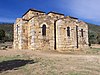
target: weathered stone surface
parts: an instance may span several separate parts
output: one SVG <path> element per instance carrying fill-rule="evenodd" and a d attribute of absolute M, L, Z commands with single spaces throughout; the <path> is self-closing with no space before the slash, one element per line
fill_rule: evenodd
<path fill-rule="evenodd" d="M 14 40 L 13 45 L 14 43 L 14 48 L 22 49 L 26 49 L 41 50 L 51 50 L 66 51 L 70 49 L 80 49 L 88 47 L 88 27 L 86 23 L 82 21 L 78 21 L 78 19 L 68 16 L 66 17 L 62 14 L 51 12 L 47 14 L 44 13 L 39 11 L 30 10 L 21 18 L 19 18 L 17 19 L 15 24 L 14 25 Z M 43 31 L 43 26 L 46 26 L 46 31 L 44 32 Z M 47 35 L 43 35 L 43 33 L 47 33 L 45 34 Z M 69 26 L 69 30 L 68 29 Z M 69 32 L 69 35 L 68 33 Z"/>

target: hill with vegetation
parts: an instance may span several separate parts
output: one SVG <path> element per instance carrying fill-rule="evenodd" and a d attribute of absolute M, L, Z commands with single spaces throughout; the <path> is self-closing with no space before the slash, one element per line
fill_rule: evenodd
<path fill-rule="evenodd" d="M 6 36 L 2 38 L 3 40 L 8 41 L 13 41 L 13 23 L 0 23 L 0 32 L 3 31 L 4 31 L 5 35 Z M 0 38 L 1 40 L 1 36 Z M 2 32 L 2 34 L 3 34 L 3 33 Z"/>
<path fill-rule="evenodd" d="M 87 23 L 89 27 L 89 42 L 92 44 L 100 44 L 100 26 L 99 25 L 95 25 L 93 24 Z M 13 41 L 13 23 L 0 23 L 0 30 L 4 30 L 5 32 L 5 40 L 8 41 Z"/>
<path fill-rule="evenodd" d="M 89 42 L 92 44 L 100 44 L 100 26 L 98 25 L 87 23 L 89 28 Z"/>

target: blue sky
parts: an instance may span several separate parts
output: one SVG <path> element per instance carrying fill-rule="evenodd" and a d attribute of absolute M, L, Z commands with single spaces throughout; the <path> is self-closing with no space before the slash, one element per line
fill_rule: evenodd
<path fill-rule="evenodd" d="M 91 23 L 100 25 L 100 0 L 0 0 L 0 22 L 15 22 L 16 18 L 21 17 L 29 8 L 33 8 L 44 11 L 45 12 L 53 11 L 65 14 L 66 16 L 68 15 L 76 17 L 80 19 L 81 20 Z"/>

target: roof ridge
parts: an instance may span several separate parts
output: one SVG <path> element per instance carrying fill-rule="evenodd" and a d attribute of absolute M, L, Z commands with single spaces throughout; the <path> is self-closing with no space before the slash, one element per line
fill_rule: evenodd
<path fill-rule="evenodd" d="M 63 14 L 55 11 L 51 11 L 46 14 L 52 13 L 61 15 L 65 15 Z"/>

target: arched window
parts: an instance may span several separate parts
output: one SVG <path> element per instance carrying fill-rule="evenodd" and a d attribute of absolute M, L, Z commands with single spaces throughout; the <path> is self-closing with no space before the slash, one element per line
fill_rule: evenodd
<path fill-rule="evenodd" d="M 83 29 L 81 29 L 81 35 L 83 38 Z"/>
<path fill-rule="evenodd" d="M 67 36 L 70 37 L 70 27 L 67 27 Z"/>
<path fill-rule="evenodd" d="M 43 25 L 42 28 L 42 36 L 46 36 L 46 25 Z"/>

